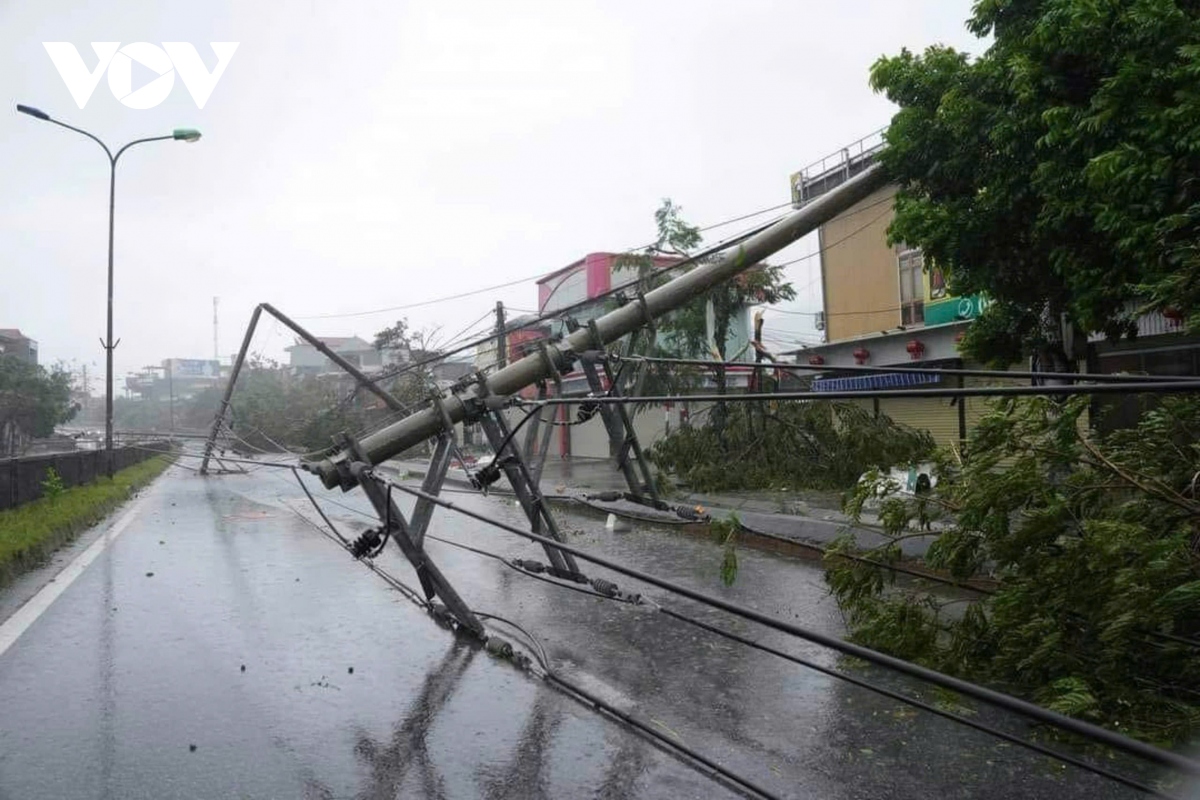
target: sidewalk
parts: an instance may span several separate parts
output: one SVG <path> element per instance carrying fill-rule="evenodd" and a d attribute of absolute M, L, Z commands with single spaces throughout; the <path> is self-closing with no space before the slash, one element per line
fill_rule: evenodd
<path fill-rule="evenodd" d="M 702 493 L 679 491 L 666 501 L 674 506 L 701 507 L 714 519 L 723 519 L 734 513 L 747 530 L 765 537 L 822 548 L 848 530 L 853 530 L 859 549 L 869 549 L 888 542 L 888 538 L 869 527 L 876 519 L 864 513 L 863 524 L 856 525 L 839 509 L 826 507 L 834 500 L 829 493 L 764 492 Z M 547 499 L 579 502 L 600 512 L 609 512 L 662 524 L 687 524 L 677 516 L 625 501 L 605 502 L 584 498 L 589 493 L 627 490 L 623 476 L 611 460 L 549 458 L 545 464 L 540 485 L 541 492 Z M 424 477 L 427 463 L 418 460 L 393 460 L 381 465 L 411 479 Z M 936 536 L 935 532 L 925 536 L 906 539 L 899 544 L 905 558 L 921 558 Z M 470 487 L 469 480 L 458 463 L 454 461 L 446 479 L 447 483 Z M 502 480 L 497 491 L 507 491 L 507 483 Z"/>

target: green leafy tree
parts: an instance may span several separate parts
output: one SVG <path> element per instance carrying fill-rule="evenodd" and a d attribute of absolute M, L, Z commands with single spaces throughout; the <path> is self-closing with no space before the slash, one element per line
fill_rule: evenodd
<path fill-rule="evenodd" d="M 231 401 L 230 424 L 241 444 L 251 450 L 275 451 L 280 447 L 303 451 L 316 451 L 332 446 L 333 437 L 342 432 L 356 433 L 371 425 L 378 414 L 355 397 L 343 398 L 338 382 L 323 376 L 294 376 L 272 360 L 251 356 L 244 365 Z M 177 420 L 185 427 L 206 428 L 212 424 L 224 388 L 214 387 L 196 395 L 192 401 L 177 404 Z"/>
<path fill-rule="evenodd" d="M 38 365 L 30 364 L 12 355 L 2 355 L 0 359 L 0 432 L 14 424 L 31 436 L 42 437 L 51 435 L 56 425 L 69 421 L 79 409 L 71 400 L 71 375 L 66 370 L 58 368 L 49 371 Z"/>
<path fill-rule="evenodd" d="M 887 543 L 868 553 L 876 563 L 896 561 L 904 538 L 934 534 L 925 564 L 962 581 L 988 575 L 997 589 L 948 602 L 935 593 L 890 591 L 893 573 L 872 564 L 840 558 L 837 554 L 857 549 L 849 534 L 827 559 L 828 578 L 858 640 L 899 656 L 1021 693 L 1054 709 L 1160 742 L 1181 742 L 1200 727 L 1200 492 L 1197 477 L 1200 473 L 1200 397 L 1170 397 L 1144 415 L 1137 427 L 1094 438 L 1080 423 L 1088 404 L 1084 397 L 1062 404 L 1046 398 L 1001 400 L 972 434 L 967 462 L 943 452 L 935 488 L 921 497 L 904 496 L 879 474 L 860 485 L 849 508 L 857 516 L 869 500 L 881 501 L 877 514 Z"/>
<path fill-rule="evenodd" d="M 657 325 L 663 339 L 653 349 L 655 353 L 669 357 L 708 358 L 718 361 L 728 361 L 742 353 L 729 353 L 732 327 L 745 308 L 752 305 L 770 305 L 795 298 L 794 287 L 786 281 L 783 268 L 762 263 L 750 267 L 734 278 L 716 286 L 667 316 Z M 655 214 L 656 241 L 640 253 L 625 255 L 616 260 L 618 269 L 636 269 L 641 290 L 647 291 L 678 275 L 680 270 L 672 271 L 671 276 L 663 276 L 655 257 L 688 258 L 702 247 L 703 239 L 699 229 L 682 219 L 681 207 L 665 198 Z M 712 371 L 718 395 L 727 393 L 726 369 L 716 365 Z M 714 415 L 714 423 L 719 429 L 724 426 L 727 410 L 724 403 L 718 403 Z M 675 368 L 654 370 L 658 383 L 670 385 Z M 683 372 L 683 380 L 690 384 L 694 383 L 698 374 L 695 370 Z M 712 258 L 699 260 L 681 269 L 688 271 L 709 262 Z"/>
<path fill-rule="evenodd" d="M 695 491 L 731 491 L 773 489 L 816 489 L 841 491 L 851 489 L 867 470 L 911 463 L 930 457 L 935 448 L 930 434 L 898 424 L 885 415 L 876 416 L 854 403 L 767 403 L 761 413 L 741 403 L 731 409 L 726 429 L 720 433 L 711 426 L 693 426 L 679 430 L 657 441 L 648 454 L 658 468 L 673 473 Z"/>
<path fill-rule="evenodd" d="M 373 342 L 374 347 L 378 352 L 386 349 L 407 351 L 411 345 L 411 333 L 406 319 L 400 318 L 395 324 L 376 333 Z"/>
<path fill-rule="evenodd" d="M 1193 5 L 1167 0 L 1098 3 L 1087 0 L 979 0 L 967 25 L 978 37 L 993 36 L 993 44 L 978 58 L 941 46 L 880 59 L 871 70 L 871 85 L 901 107 L 887 131 L 881 161 L 900 186 L 890 237 L 921 248 L 947 275 L 950 289 L 958 294 L 985 293 L 993 303 L 963 341 L 966 350 L 982 360 L 1009 362 L 1031 352 L 1059 370 L 1069 365 L 1062 332 L 1100 331 L 1113 338 L 1135 334 L 1129 301 L 1143 308 L 1172 309 L 1200 326 L 1200 99 L 1200 11 Z"/>

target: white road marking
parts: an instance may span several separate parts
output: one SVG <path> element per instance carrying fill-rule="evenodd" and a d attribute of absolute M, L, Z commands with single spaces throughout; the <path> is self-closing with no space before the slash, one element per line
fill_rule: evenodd
<path fill-rule="evenodd" d="M 11 616 L 0 625 L 0 657 L 4 654 L 17 640 L 50 606 L 125 529 L 133 521 L 146 497 L 144 494 L 134 502 L 131 508 L 99 538 L 79 555 Z"/>

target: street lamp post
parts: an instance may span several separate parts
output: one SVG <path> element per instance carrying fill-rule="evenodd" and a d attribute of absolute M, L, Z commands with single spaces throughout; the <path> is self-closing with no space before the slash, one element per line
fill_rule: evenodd
<path fill-rule="evenodd" d="M 114 471 L 113 448 L 113 351 L 118 343 L 113 341 L 113 254 L 116 168 L 118 160 L 124 152 L 135 145 L 155 141 L 169 140 L 196 142 L 201 138 L 200 132 L 194 129 L 182 128 L 175 129 L 171 135 L 143 138 L 129 142 L 113 153 L 103 141 L 93 134 L 55 119 L 48 114 L 34 107 L 18 104 L 15 109 L 19 112 L 79 133 L 91 139 L 101 146 L 110 161 L 110 185 L 107 290 L 107 340 L 101 343 L 106 352 L 106 424 L 105 433 L 106 473 L 111 478 Z"/>

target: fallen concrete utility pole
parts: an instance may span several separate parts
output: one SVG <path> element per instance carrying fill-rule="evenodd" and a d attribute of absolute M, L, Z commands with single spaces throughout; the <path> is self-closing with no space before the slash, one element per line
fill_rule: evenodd
<path fill-rule="evenodd" d="M 765 259 L 870 195 L 887 182 L 880 166 L 873 166 L 742 243 L 732 252 L 709 264 L 703 265 L 595 320 L 595 333 L 607 344 L 648 324 Z M 441 432 L 447 424 L 479 418 L 483 414 L 497 409 L 513 393 L 571 369 L 579 353 L 595 348 L 592 329 L 582 328 L 560 341 L 507 366 L 486 379 L 481 376 L 474 386 L 459 394 L 449 393 L 442 398 L 441 409 L 430 406 L 361 439 L 361 453 L 373 464 L 380 463 Z M 343 449 L 329 458 L 306 464 L 305 468 L 319 475 L 326 488 L 353 489 L 359 482 L 347 463 L 354 460 Z"/>

